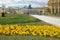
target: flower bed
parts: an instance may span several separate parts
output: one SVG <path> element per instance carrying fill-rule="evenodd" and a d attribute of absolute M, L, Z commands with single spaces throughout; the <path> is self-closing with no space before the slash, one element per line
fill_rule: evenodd
<path fill-rule="evenodd" d="M 24 26 L 16 25 L 0 25 L 0 34 L 9 35 L 28 35 L 39 36 L 37 35 L 41 36 L 45 36 L 56 37 L 60 37 L 60 28 L 55 26 L 50 26 L 46 25 L 42 26 L 32 26 L 28 25 Z"/>

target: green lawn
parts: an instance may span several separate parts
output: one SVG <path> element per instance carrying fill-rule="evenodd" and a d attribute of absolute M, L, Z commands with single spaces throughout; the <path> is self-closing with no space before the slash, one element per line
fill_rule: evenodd
<path fill-rule="evenodd" d="M 60 17 L 60 14 L 56 14 L 58 13 L 54 14 L 44 14 L 47 16 L 58 17 Z"/>
<path fill-rule="evenodd" d="M 60 38 L 50 37 L 43 37 L 37 36 L 27 35 L 29 36 L 25 35 L 20 36 L 22 35 L 12 35 L 12 36 L 0 35 L 0 40 L 60 40 Z"/>
<path fill-rule="evenodd" d="M 14 14 L 16 15 L 12 14 L 6 14 L 5 17 L 0 17 L 0 24 L 13 24 L 26 25 L 48 25 L 48 24 L 38 19 L 37 19 L 25 14 Z"/>
<path fill-rule="evenodd" d="M 1 17 L 0 15 L 0 24 L 4 24 L 2 25 L 9 24 L 13 24 L 26 25 L 50 25 L 42 21 L 28 15 L 24 14 L 14 14 L 16 15 L 12 14 L 6 14 L 5 17 Z M 0 34 L 0 40 L 60 40 L 60 38 L 58 38 L 52 37 L 54 38 L 46 37 L 35 36 L 29 35 L 14 35 L 10 36 L 12 35 L 9 36 Z"/>

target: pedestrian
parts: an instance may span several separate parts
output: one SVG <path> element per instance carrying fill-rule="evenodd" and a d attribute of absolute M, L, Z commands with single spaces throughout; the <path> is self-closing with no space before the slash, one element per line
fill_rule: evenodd
<path fill-rule="evenodd" d="M 2 13 L 2 17 L 5 17 L 5 13 L 3 11 Z"/>

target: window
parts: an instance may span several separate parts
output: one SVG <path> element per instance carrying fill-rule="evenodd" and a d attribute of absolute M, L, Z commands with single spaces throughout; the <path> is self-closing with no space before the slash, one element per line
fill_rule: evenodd
<path fill-rule="evenodd" d="M 52 5 L 52 13 L 54 13 L 54 5 Z"/>

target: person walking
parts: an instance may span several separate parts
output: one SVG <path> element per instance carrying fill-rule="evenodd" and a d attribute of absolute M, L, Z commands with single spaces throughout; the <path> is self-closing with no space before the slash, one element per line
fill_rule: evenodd
<path fill-rule="evenodd" d="M 2 13 L 2 17 L 5 17 L 5 13 L 3 11 Z"/>

